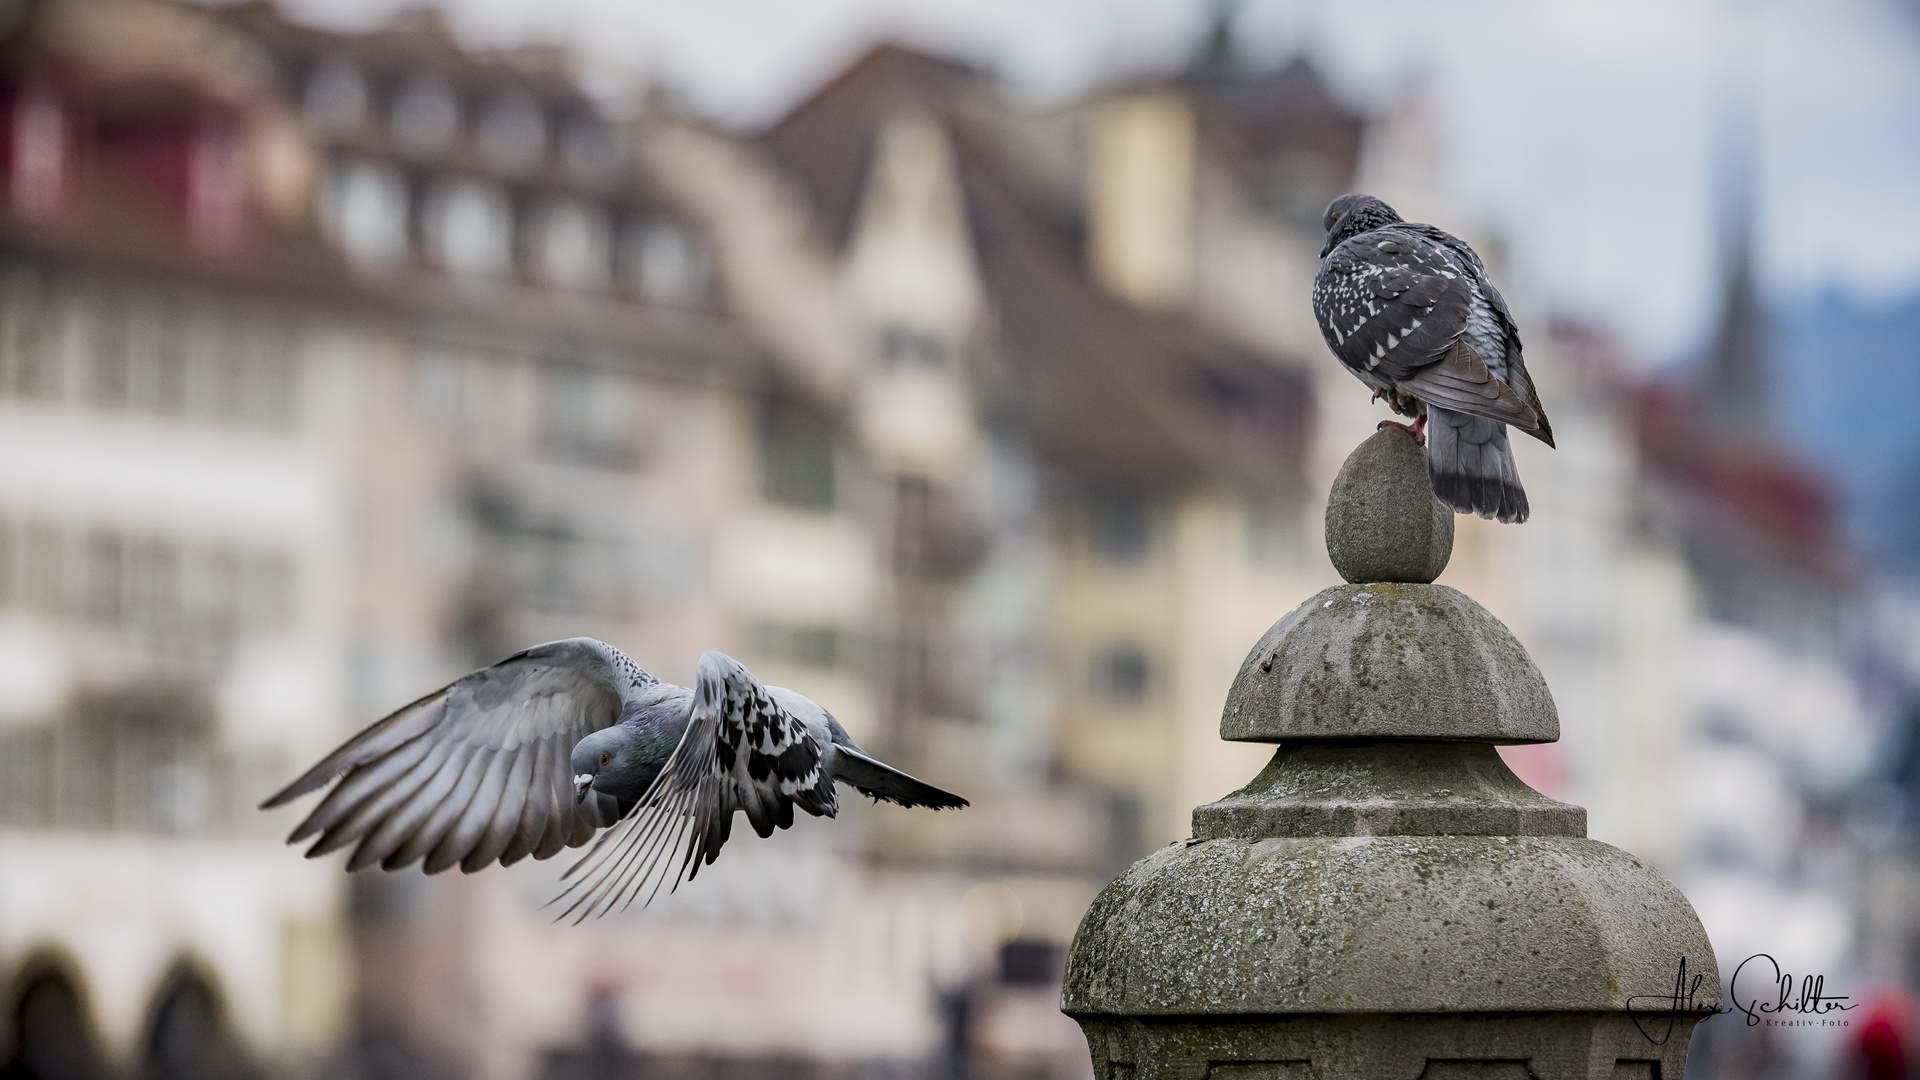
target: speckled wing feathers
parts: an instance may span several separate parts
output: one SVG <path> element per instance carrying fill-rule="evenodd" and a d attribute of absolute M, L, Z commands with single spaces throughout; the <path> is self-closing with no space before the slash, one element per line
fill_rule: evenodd
<path fill-rule="evenodd" d="M 1370 385 L 1383 388 L 1399 382 L 1415 370 L 1443 359 L 1465 330 L 1465 316 L 1471 290 L 1458 265 L 1444 249 L 1417 236 L 1385 228 L 1350 239 L 1336 248 L 1324 261 L 1313 292 L 1313 307 L 1327 343 L 1343 364 Z"/>
<path fill-rule="evenodd" d="M 581 919 L 627 906 L 645 891 L 649 901 L 665 885 L 672 889 L 714 860 L 729 836 L 734 810 L 744 810 L 759 836 L 791 825 L 795 805 L 814 815 L 836 816 L 837 802 L 826 760 L 828 749 L 825 729 L 817 731 L 777 701 L 738 661 L 711 650 L 701 655 L 690 724 L 670 759 L 621 827 L 608 833 L 566 873 L 572 882 L 554 903 L 567 902 L 559 917 Z"/>

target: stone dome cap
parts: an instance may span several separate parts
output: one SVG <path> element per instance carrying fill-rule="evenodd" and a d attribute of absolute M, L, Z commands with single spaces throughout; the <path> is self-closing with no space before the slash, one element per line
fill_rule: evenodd
<path fill-rule="evenodd" d="M 1276 622 L 1247 656 L 1228 695 L 1220 725 L 1223 740 L 1271 742 L 1302 739 L 1400 738 L 1515 743 L 1549 742 L 1560 737 L 1556 707 L 1540 671 L 1508 629 L 1481 606 L 1450 587 L 1424 584 L 1373 583 L 1327 588 Z"/>

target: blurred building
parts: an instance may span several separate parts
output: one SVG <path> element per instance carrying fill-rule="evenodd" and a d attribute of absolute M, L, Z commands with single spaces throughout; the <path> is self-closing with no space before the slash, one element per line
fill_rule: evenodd
<path fill-rule="evenodd" d="M 1185 809 L 1251 774 L 1210 736 L 1240 646 L 1307 585 L 1301 470 L 1312 398 L 1302 377 L 1265 352 L 1104 289 L 1088 262 L 1082 211 L 1059 201 L 1034 153 L 1045 137 L 979 74 L 894 48 L 861 60 L 757 140 L 731 140 L 665 115 L 620 125 L 585 98 L 554 55 L 468 51 L 424 15 L 366 34 L 319 33 L 256 4 L 214 12 L 148 0 L 41 0 L 6 27 L 5 258 L 0 343 L 11 466 L 0 467 L 0 661 L 8 672 L 0 810 L 0 967 L 11 981 L 6 1054 L 27 1070 L 222 1075 L 332 1064 L 358 1075 L 568 1075 L 640 1068 L 1077 1074 L 1085 1048 L 1054 1006 L 1061 946 L 1105 874 L 1184 828 Z M 427 688 L 529 642 L 580 632 L 613 641 L 664 677 L 686 679 L 700 647 L 727 648 L 766 677 L 827 701 L 859 739 L 976 804 L 941 818 L 852 807 L 837 824 L 804 822 L 766 847 L 739 840 L 695 885 L 649 910 L 578 929 L 546 923 L 558 866 L 525 864 L 468 878 L 344 877 L 277 844 L 294 817 L 250 808 L 338 738 Z"/>
<path fill-rule="evenodd" d="M 891 758 L 977 797 L 964 815 L 889 815 L 877 820 L 873 856 L 888 865 L 942 865 L 972 883 L 969 901 L 1001 895 L 1018 916 L 973 938 L 974 949 L 1001 943 L 997 965 L 978 953 L 952 1014 L 970 1013 L 979 1070 L 1085 1070 L 1079 1034 L 1055 1012 L 1059 955 L 1086 902 L 1107 874 L 1185 830 L 1189 809 L 1250 777 L 1262 755 L 1217 742 L 1218 705 L 1247 642 L 1308 583 L 1302 507 L 1310 389 L 1293 366 L 1177 316 L 1113 295 L 1088 265 L 1084 208 L 1043 159 L 1051 122 L 1012 109 L 984 74 L 902 48 L 883 45 L 857 60 L 748 145 L 669 116 L 649 117 L 635 140 L 667 184 L 705 212 L 742 317 L 796 349 L 808 382 L 837 395 L 870 474 L 869 505 L 890 569 L 871 658 L 887 698 L 883 727 L 871 740 Z"/>
<path fill-rule="evenodd" d="M 5 686 L 0 725 L 0 969 L 9 989 L 7 1059 L 37 1075 L 96 1075 L 103 1062 L 165 1076 L 233 1076 L 254 1046 L 297 1060 L 330 1052 L 347 990 L 338 876 L 286 858 L 253 805 L 337 727 L 348 691 L 338 651 L 349 615 L 339 599 L 353 571 L 345 541 L 352 484 L 338 328 L 367 302 L 306 216 L 311 185 L 299 118 L 249 51 L 199 13 L 151 3 L 47 3 L 10 6 L 0 40 L 5 200 L 0 229 L 0 620 Z"/>
<path fill-rule="evenodd" d="M 462 914 L 493 893 L 395 878 L 356 883 L 277 844 L 292 818 L 252 810 L 301 763 L 417 692 L 527 641 L 586 632 L 617 642 L 673 678 L 711 643 L 829 680 L 803 686 L 860 723 L 859 680 L 839 679 L 821 612 L 755 608 L 753 573 L 779 575 L 831 619 L 859 609 L 873 566 L 859 526 L 834 513 L 835 448 L 817 410 L 722 313 L 702 235 L 634 169 L 620 133 L 545 55 L 469 56 L 426 18 L 358 37 L 306 33 L 257 5 L 217 13 L 162 3 L 50 1 L 14 9 L 5 44 L 4 437 L 17 443 L 0 490 L 7 693 L 0 846 L 0 963 L 10 981 L 9 1059 L 36 1070 L 80 1040 L 84 1062 L 183 1076 L 341 1059 L 368 1073 L 532 1071 L 541 1044 L 579 1039 L 590 986 L 509 982 L 545 1005 L 524 1027 L 492 1025 L 472 967 L 515 941 Z"/>

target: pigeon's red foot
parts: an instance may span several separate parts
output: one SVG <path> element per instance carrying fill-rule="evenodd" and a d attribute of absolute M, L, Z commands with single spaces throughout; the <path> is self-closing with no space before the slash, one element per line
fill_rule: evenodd
<path fill-rule="evenodd" d="M 1427 416 L 1424 412 L 1411 424 L 1404 424 L 1390 420 L 1383 420 L 1377 426 L 1377 430 L 1393 427 L 1407 431 L 1419 445 L 1425 445 L 1425 435 L 1424 431 L 1427 421 Z"/>

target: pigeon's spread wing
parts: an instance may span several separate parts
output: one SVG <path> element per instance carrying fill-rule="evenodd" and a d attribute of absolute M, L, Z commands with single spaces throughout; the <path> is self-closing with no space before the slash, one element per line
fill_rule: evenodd
<path fill-rule="evenodd" d="M 307 853 L 312 858 L 355 843 L 348 870 L 376 865 L 392 871 L 424 859 L 426 873 L 436 873 L 457 864 L 470 873 L 495 860 L 508 865 L 530 854 L 539 860 L 585 842 L 620 815 L 614 799 L 598 792 L 576 805 L 568 766 L 572 747 L 590 732 L 614 723 L 621 709 L 614 668 L 624 658 L 610 646 L 586 637 L 539 645 L 469 675 L 373 724 L 262 805 L 269 809 L 339 781 L 289 838 L 290 844 L 319 836 Z"/>
<path fill-rule="evenodd" d="M 826 772 L 824 739 L 786 708 L 737 661 L 710 650 L 701 655 L 690 724 L 670 759 L 621 827 L 605 835 L 566 875 L 575 879 L 555 902 L 568 902 L 560 917 L 598 915 L 629 904 L 645 890 L 650 900 L 663 884 L 695 876 L 700 865 L 713 862 L 728 838 L 734 811 L 743 810 L 761 837 L 791 825 L 796 804 L 811 814 L 833 816 L 837 811 L 832 779 Z"/>

